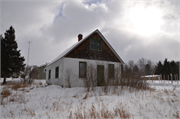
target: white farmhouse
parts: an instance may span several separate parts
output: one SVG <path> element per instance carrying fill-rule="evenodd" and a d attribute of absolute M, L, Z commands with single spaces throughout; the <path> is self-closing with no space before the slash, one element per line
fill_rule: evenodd
<path fill-rule="evenodd" d="M 78 42 L 68 49 L 55 59 L 47 65 L 45 69 L 46 73 L 46 82 L 51 84 L 55 84 L 67 87 L 69 85 L 71 85 L 71 87 L 83 87 L 85 86 L 84 79 L 90 76 L 90 71 L 92 75 L 92 71 L 95 78 L 97 86 L 98 85 L 103 85 L 105 77 L 111 79 L 109 78 L 114 78 L 115 72 L 117 68 L 118 70 L 118 74 L 121 75 L 121 66 L 124 62 L 123 61 L 112 47 L 104 37 L 98 29 L 88 35 L 87 37 L 83 38 L 82 34 L 78 34 Z"/>

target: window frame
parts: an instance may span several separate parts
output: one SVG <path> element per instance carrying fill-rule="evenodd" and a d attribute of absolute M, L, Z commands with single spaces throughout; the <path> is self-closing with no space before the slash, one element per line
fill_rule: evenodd
<path fill-rule="evenodd" d="M 103 65 L 97 65 L 97 86 L 104 86 L 104 82 L 105 78 L 104 80 L 105 76 L 105 72 L 104 69 L 105 71 L 105 66 Z M 99 74 L 104 73 L 101 75 Z M 101 77 L 102 75 L 102 79 Z M 100 79 L 100 80 L 99 81 L 99 79 Z"/>
<path fill-rule="evenodd" d="M 90 40 L 90 50 L 96 50 L 96 40 L 92 38 Z M 91 41 L 94 40 L 94 43 L 95 47 L 94 45 L 95 49 L 92 49 L 91 46 Z"/>
<path fill-rule="evenodd" d="M 97 51 L 102 51 L 102 40 L 98 39 L 96 39 L 96 49 Z M 99 50 L 97 48 L 97 42 L 100 41 L 100 45 L 101 49 Z"/>
<path fill-rule="evenodd" d="M 86 74 L 88 73 L 86 73 L 87 69 L 87 62 L 80 61 L 79 64 L 79 78 L 86 78 Z M 81 76 L 80 73 L 80 63 L 84 63 L 85 65 L 85 76 Z"/>
<path fill-rule="evenodd" d="M 110 79 L 114 79 L 115 75 L 115 69 L 114 64 L 108 64 L 108 78 Z M 112 66 L 113 66 L 113 70 L 109 68 Z"/>
<path fill-rule="evenodd" d="M 48 79 L 51 79 L 51 70 L 49 70 L 48 74 L 49 72 Z"/>
<path fill-rule="evenodd" d="M 96 51 L 102 51 L 102 40 L 93 38 L 90 38 L 90 44 L 89 42 L 90 46 L 90 50 Z M 95 42 L 95 49 L 92 49 L 91 46 L 91 41 L 94 40 Z M 100 41 L 100 45 L 101 49 L 99 50 L 97 48 L 97 42 Z"/>
<path fill-rule="evenodd" d="M 55 78 L 59 78 L 59 67 L 58 65 L 55 69 Z"/>

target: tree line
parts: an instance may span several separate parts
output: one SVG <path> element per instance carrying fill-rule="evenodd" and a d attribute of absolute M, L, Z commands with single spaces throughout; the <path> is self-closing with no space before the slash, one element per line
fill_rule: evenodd
<path fill-rule="evenodd" d="M 172 75 L 174 80 L 175 80 L 175 76 L 173 75 L 178 75 L 179 78 L 179 62 L 171 61 L 167 61 L 167 59 L 165 59 L 163 65 L 160 60 L 159 62 L 158 62 L 156 67 L 155 74 L 162 74 L 162 76 L 166 76 L 162 78 L 164 79 L 165 77 L 165 80 L 168 80 L 168 74 L 170 76 L 171 73 Z"/>
<path fill-rule="evenodd" d="M 154 62 L 150 60 L 144 59 L 146 58 L 143 58 L 139 59 L 136 63 L 132 60 L 130 60 L 122 66 L 122 76 L 126 78 L 131 77 L 137 77 L 137 78 L 141 76 L 148 75 L 153 75 L 155 71 L 155 67 L 156 69 Z"/>
<path fill-rule="evenodd" d="M 172 74 L 173 76 L 177 74 L 179 78 L 179 63 L 172 60 L 173 61 L 167 61 L 167 59 L 165 59 L 163 65 L 160 60 L 159 62 L 155 64 L 154 62 L 149 59 L 142 58 L 140 59 L 135 63 L 133 60 L 130 60 L 122 66 L 122 77 L 127 78 L 138 78 L 142 76 L 149 75 L 160 75 L 165 76 L 166 81 L 168 79 L 168 75 Z M 173 79 L 175 78 L 174 76 Z"/>

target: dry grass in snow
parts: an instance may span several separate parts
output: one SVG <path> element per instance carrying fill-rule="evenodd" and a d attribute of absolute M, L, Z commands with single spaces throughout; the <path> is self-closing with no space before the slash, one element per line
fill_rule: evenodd
<path fill-rule="evenodd" d="M 151 86 L 148 90 L 136 90 L 136 89 L 124 86 L 123 88 L 119 87 L 114 91 L 114 87 L 109 87 L 108 92 L 104 92 L 103 87 L 94 87 L 93 91 L 87 92 L 86 88 L 79 87 L 73 88 L 63 88 L 57 85 L 53 85 L 45 86 L 45 81 L 41 80 L 42 81 L 36 80 L 32 85 L 20 84 L 13 84 L 9 85 L 1 86 L 1 103 L 0 107 L 1 111 L 0 116 L 1 119 L 5 118 L 22 119 L 26 118 L 51 119 L 67 118 L 71 119 L 76 118 L 84 119 L 89 118 L 94 118 L 98 119 L 105 118 L 128 118 L 132 119 L 147 118 L 164 118 L 162 119 L 180 118 L 180 86 L 176 85 L 176 87 L 171 84 L 170 86 L 161 84 L 157 86 L 153 84 Z"/>

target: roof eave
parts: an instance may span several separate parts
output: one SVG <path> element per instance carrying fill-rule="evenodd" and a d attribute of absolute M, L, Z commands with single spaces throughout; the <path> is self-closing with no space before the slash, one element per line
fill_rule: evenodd
<path fill-rule="evenodd" d="M 61 59 L 73 50 L 78 46 L 85 40 L 90 36 L 96 32 L 97 33 L 101 36 L 108 46 L 113 52 L 122 64 L 124 64 L 123 60 L 122 60 L 116 52 L 112 47 L 107 41 L 105 38 L 97 28 L 96 30 L 87 36 L 83 39 L 78 42 L 76 43 L 78 44 L 74 44 L 74 48 L 72 45 L 73 48 L 72 48 L 63 55 L 50 63 L 46 66 L 46 67 L 50 65 L 60 59 Z"/>
<path fill-rule="evenodd" d="M 101 36 L 108 46 L 113 52 L 122 64 L 124 64 L 124 62 L 119 56 L 109 43 L 108 43 L 106 39 L 97 28 L 96 32 Z"/>

